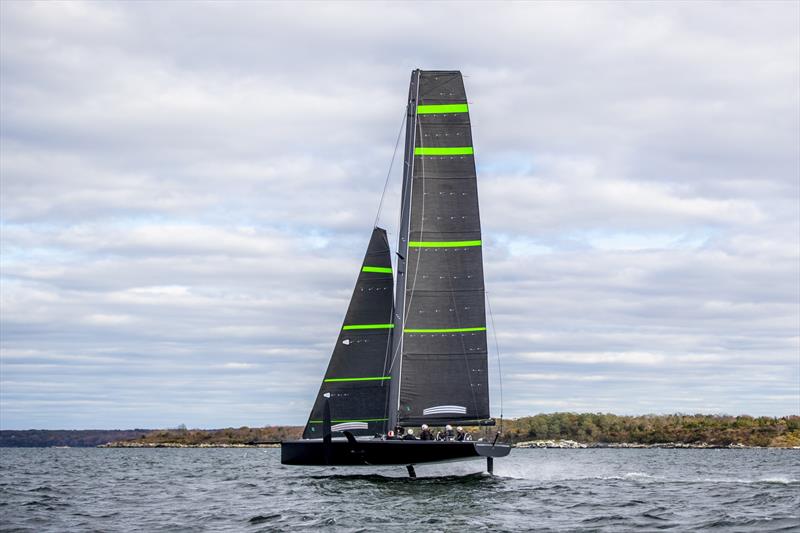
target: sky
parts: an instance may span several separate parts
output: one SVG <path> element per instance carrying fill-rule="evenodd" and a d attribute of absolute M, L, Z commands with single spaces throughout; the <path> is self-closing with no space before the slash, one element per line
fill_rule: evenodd
<path fill-rule="evenodd" d="M 462 70 L 470 104 L 482 216 L 486 283 L 500 347 L 502 409 L 497 354 L 491 344 L 492 415 L 510 417 L 561 411 L 627 414 L 706 413 L 782 416 L 800 412 L 800 2 L 283 3 L 47 2 L 2 1 L 0 16 L 0 429 L 214 427 L 304 424 L 342 322 L 389 172 L 389 189 L 379 221 L 395 244 L 401 164 L 389 170 L 413 68 Z"/>

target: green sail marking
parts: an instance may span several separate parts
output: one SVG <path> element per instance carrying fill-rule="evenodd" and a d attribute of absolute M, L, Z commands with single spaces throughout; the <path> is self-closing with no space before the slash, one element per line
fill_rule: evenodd
<path fill-rule="evenodd" d="M 391 267 L 386 267 L 366 266 L 362 266 L 362 272 L 381 273 L 391 274 L 392 272 Z"/>
<path fill-rule="evenodd" d="M 377 376 L 375 377 L 369 377 L 347 378 L 334 378 L 324 379 L 324 382 L 344 382 L 367 381 L 374 381 L 391 380 L 391 376 Z"/>
<path fill-rule="evenodd" d="M 474 155 L 473 147 L 469 147 L 416 147 L 414 153 L 419 156 L 435 156 L 458 155 Z"/>
<path fill-rule="evenodd" d="M 342 330 L 351 330 L 374 329 L 389 329 L 394 328 L 394 324 L 365 324 L 345 325 Z"/>
<path fill-rule="evenodd" d="M 417 106 L 417 114 L 433 114 L 456 113 L 466 113 L 469 111 L 467 103 L 461 104 L 442 104 L 420 105 Z"/>
<path fill-rule="evenodd" d="M 467 328 L 452 328 L 430 329 L 404 329 L 404 333 L 452 333 L 469 332 L 486 331 L 486 327 L 469 327 Z"/>
<path fill-rule="evenodd" d="M 471 241 L 434 241 L 430 242 L 412 241 L 408 242 L 408 246 L 413 248 L 448 247 L 462 247 L 481 246 L 481 240 L 473 240 Z"/>
<path fill-rule="evenodd" d="M 337 423 L 360 422 L 374 422 L 387 421 L 389 418 L 373 418 L 371 419 L 359 419 L 343 420 L 341 419 L 331 420 L 331 423 Z M 309 420 L 309 424 L 320 424 L 324 422 L 321 420 Z"/>

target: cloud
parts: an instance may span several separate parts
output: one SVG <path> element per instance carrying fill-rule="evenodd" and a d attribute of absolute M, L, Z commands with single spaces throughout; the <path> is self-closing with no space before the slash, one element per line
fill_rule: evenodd
<path fill-rule="evenodd" d="M 800 371 L 800 179 L 800 8 L 796 3 L 672 4 L 555 3 L 470 5 L 452 25 L 452 4 L 429 2 L 422 25 L 416 4 L 224 3 L 188 9 L 185 4 L 4 3 L 0 3 L 0 374 L 0 427 L 80 427 L 234 426 L 304 423 L 341 323 L 389 167 L 412 68 L 460 68 L 466 77 L 479 175 L 486 277 L 502 352 L 506 417 L 556 410 L 632 413 L 691 411 L 781 415 L 798 412 Z M 401 162 L 395 161 L 380 221 L 395 243 Z M 493 406 L 499 411 L 497 364 L 492 354 Z"/>

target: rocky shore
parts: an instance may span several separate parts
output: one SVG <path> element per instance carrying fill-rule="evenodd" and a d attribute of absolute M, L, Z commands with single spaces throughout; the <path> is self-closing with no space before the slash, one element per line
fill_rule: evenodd
<path fill-rule="evenodd" d="M 234 443 L 229 444 L 223 443 L 211 443 L 189 444 L 169 442 L 158 443 L 150 442 L 139 442 L 133 441 L 131 442 L 121 441 L 103 444 L 96 446 L 99 448 L 276 448 L 280 447 L 280 443 L 248 443 L 250 444 Z"/>
<path fill-rule="evenodd" d="M 571 440 L 536 440 L 515 443 L 515 447 L 520 448 L 548 448 L 571 449 L 596 448 L 651 448 L 674 449 L 733 449 L 758 448 L 751 446 L 747 446 L 743 444 L 735 443 L 727 445 L 715 445 L 704 442 L 690 443 L 673 442 L 649 444 L 633 443 L 582 443 Z"/>

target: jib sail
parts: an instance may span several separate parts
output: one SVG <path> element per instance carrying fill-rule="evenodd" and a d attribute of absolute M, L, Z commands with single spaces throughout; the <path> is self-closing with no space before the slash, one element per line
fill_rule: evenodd
<path fill-rule="evenodd" d="M 355 435 L 372 435 L 385 432 L 387 423 L 387 406 L 391 377 L 388 373 L 389 351 L 391 347 L 393 287 L 393 279 L 390 254 L 386 231 L 376 227 L 373 232 L 339 336 L 313 408 L 303 434 L 303 438 L 321 438 L 325 400 L 328 399 L 331 412 L 331 428 L 333 432 L 349 431 Z"/>

